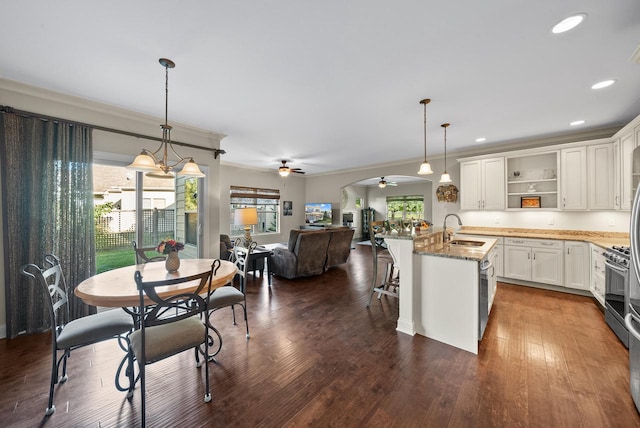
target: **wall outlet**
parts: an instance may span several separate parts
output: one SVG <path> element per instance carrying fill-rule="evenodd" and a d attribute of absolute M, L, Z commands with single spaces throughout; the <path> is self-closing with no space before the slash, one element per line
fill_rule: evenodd
<path fill-rule="evenodd" d="M 500 217 L 495 217 L 494 222 L 496 224 L 500 224 Z"/>
<path fill-rule="evenodd" d="M 611 227 L 615 227 L 615 220 L 612 218 L 611 217 L 608 221 L 608 226 Z"/>
<path fill-rule="evenodd" d="M 549 217 L 548 220 L 548 225 L 554 225 L 554 219 L 553 217 Z"/>

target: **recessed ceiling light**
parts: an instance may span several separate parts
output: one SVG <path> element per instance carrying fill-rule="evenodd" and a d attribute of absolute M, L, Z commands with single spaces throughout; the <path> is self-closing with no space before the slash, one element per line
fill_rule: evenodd
<path fill-rule="evenodd" d="M 581 125 L 587 122 L 584 120 L 577 120 L 572 122 L 568 125 L 572 126 L 576 126 Z"/>
<path fill-rule="evenodd" d="M 486 138 L 482 137 L 480 138 L 478 138 L 474 141 L 478 142 L 482 142 L 486 141 Z"/>
<path fill-rule="evenodd" d="M 615 80 L 611 79 L 609 80 L 605 80 L 592 85 L 591 89 L 600 89 L 605 88 L 614 84 L 615 82 Z"/>
<path fill-rule="evenodd" d="M 564 19 L 555 25 L 552 29 L 552 33 L 557 34 L 563 33 L 568 31 L 574 28 L 584 21 L 587 17 L 587 15 L 583 13 L 581 13 L 568 17 Z"/>

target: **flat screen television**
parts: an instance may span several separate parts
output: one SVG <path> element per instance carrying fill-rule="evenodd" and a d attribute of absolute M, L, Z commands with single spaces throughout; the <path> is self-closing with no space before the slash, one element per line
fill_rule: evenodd
<path fill-rule="evenodd" d="M 305 203 L 305 224 L 332 224 L 332 203 Z"/>

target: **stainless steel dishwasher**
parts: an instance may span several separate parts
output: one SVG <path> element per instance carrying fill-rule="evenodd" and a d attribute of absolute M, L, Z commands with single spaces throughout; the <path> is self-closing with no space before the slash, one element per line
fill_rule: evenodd
<path fill-rule="evenodd" d="M 479 311 L 478 340 L 482 339 L 488 321 L 489 309 L 489 293 L 490 281 L 494 274 L 493 263 L 489 260 L 485 259 L 480 264 L 479 296 Z"/>

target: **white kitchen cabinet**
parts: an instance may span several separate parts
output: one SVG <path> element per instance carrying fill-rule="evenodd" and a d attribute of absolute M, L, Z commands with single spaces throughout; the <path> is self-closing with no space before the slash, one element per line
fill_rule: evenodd
<path fill-rule="evenodd" d="M 635 142 L 633 130 L 628 130 L 630 131 L 620 136 L 619 144 L 620 150 L 619 167 L 620 195 L 620 210 L 630 210 L 632 202 L 634 196 L 632 192 L 632 156 L 635 146 Z"/>
<path fill-rule="evenodd" d="M 546 248 L 532 248 L 532 275 L 531 280 L 534 282 L 557 285 L 562 285 L 564 280 L 563 276 L 562 249 Z"/>
<path fill-rule="evenodd" d="M 612 143 L 587 146 L 588 193 L 588 208 L 591 210 L 602 210 L 615 209 L 615 194 L 614 189 L 615 185 L 614 172 L 614 145 Z"/>
<path fill-rule="evenodd" d="M 505 244 L 504 249 L 504 277 L 523 280 L 531 280 L 531 249 L 528 247 L 517 246 Z M 524 243 L 524 240 L 520 241 Z"/>
<path fill-rule="evenodd" d="M 564 256 L 565 264 L 565 277 L 564 286 L 571 288 L 585 290 L 589 290 L 590 286 L 589 279 L 589 263 L 590 259 L 589 244 L 583 242 L 571 241 L 564 241 L 565 252 Z"/>
<path fill-rule="evenodd" d="M 555 151 L 506 157 L 507 187 L 507 209 L 512 210 L 545 208 L 543 209 L 557 209 L 559 192 L 557 174 L 559 167 L 558 156 L 559 150 Z M 535 208 L 527 208 L 526 203 L 523 207 L 523 198 L 529 197 L 540 198 L 540 206 Z"/>
<path fill-rule="evenodd" d="M 586 147 L 583 146 L 561 149 L 561 168 L 560 166 L 562 210 L 586 210 L 588 206 L 587 201 L 587 154 Z"/>
<path fill-rule="evenodd" d="M 460 168 L 461 179 L 460 200 L 462 210 L 505 210 L 505 182 L 504 157 L 495 158 L 475 160 L 461 163 Z"/>
<path fill-rule="evenodd" d="M 564 277 L 563 241 L 530 239 L 505 238 L 504 243 L 504 277 L 509 278 L 555 285 L 563 285 Z"/>
<path fill-rule="evenodd" d="M 591 254 L 591 267 L 590 290 L 592 294 L 603 307 L 605 306 L 605 259 L 603 254 L 605 250 L 602 248 L 594 244 L 590 244 Z"/>
<path fill-rule="evenodd" d="M 621 190 L 620 155 L 621 151 L 620 146 L 620 139 L 615 139 L 612 144 L 613 148 L 613 162 L 614 184 L 614 207 L 617 211 L 621 209 Z"/>

